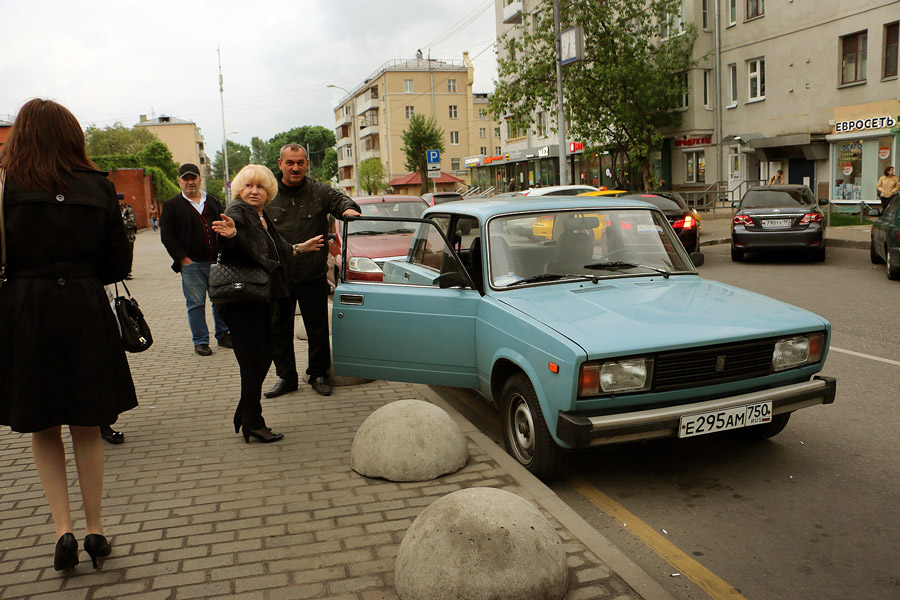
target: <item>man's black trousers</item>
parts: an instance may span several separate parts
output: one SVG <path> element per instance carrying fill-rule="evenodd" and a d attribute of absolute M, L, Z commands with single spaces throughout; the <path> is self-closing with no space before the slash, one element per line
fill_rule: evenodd
<path fill-rule="evenodd" d="M 308 366 L 306 372 L 311 379 L 317 377 L 327 377 L 331 364 L 328 316 L 327 310 L 329 286 L 324 275 L 320 278 L 299 283 L 293 282 L 289 283 L 291 297 L 277 301 L 273 322 L 274 360 L 277 376 L 289 382 L 298 382 L 298 375 L 294 350 L 294 321 L 295 307 L 299 306 L 308 340 Z"/>

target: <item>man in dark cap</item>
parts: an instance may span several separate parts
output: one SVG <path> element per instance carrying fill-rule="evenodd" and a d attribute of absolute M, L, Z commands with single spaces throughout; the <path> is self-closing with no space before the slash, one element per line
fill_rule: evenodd
<path fill-rule="evenodd" d="M 212 354 L 209 344 L 209 333 L 205 313 L 205 303 L 208 292 L 209 268 L 217 256 L 217 237 L 211 226 L 212 222 L 219 220 L 223 209 L 219 200 L 201 189 L 200 169 L 194 164 L 186 163 L 179 168 L 178 182 L 182 192 L 164 203 L 160 219 L 161 240 L 173 260 L 172 269 L 182 275 L 182 285 L 195 352 L 204 357 Z M 212 310 L 215 326 L 215 336 L 219 346 L 231 348 L 232 344 L 228 328 L 213 305 Z"/>

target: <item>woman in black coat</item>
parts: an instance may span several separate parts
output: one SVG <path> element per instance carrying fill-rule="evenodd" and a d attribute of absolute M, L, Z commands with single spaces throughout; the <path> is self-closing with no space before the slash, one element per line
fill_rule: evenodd
<path fill-rule="evenodd" d="M 86 521 L 84 546 L 96 567 L 99 559 L 108 555 L 112 547 L 103 535 L 101 504 L 103 476 L 103 448 L 98 426 L 114 423 L 120 413 L 137 406 L 136 394 L 121 339 L 103 285 L 123 279 L 130 272 L 131 256 L 112 183 L 86 157 L 84 136 L 75 117 L 59 103 L 35 98 L 23 106 L 0 153 L 0 168 L 5 169 L 4 227 L 7 249 L 7 280 L 0 289 L 0 423 L 18 432 L 31 433 L 34 459 L 50 508 L 58 540 L 54 558 L 55 570 L 71 569 L 79 562 L 70 512 L 65 450 L 61 435 L 62 425 L 69 425 Z"/>
<path fill-rule="evenodd" d="M 262 385 L 273 359 L 271 328 L 272 301 L 289 296 L 284 264 L 294 253 L 318 250 L 324 246 L 323 236 L 319 235 L 293 247 L 278 234 L 272 221 L 264 210 L 277 193 L 277 182 L 269 168 L 259 165 L 246 165 L 235 177 L 232 183 L 233 198 L 221 221 L 213 221 L 212 228 L 221 236 L 221 259 L 223 263 L 248 266 L 261 266 L 269 273 L 271 296 L 268 302 L 238 302 L 219 304 L 218 308 L 231 333 L 234 353 L 239 365 L 241 380 L 241 396 L 234 417 L 235 432 L 242 431 L 244 441 L 248 442 L 251 437 L 263 443 L 280 441 L 284 436 L 268 428 L 262 415 L 261 401 Z"/>

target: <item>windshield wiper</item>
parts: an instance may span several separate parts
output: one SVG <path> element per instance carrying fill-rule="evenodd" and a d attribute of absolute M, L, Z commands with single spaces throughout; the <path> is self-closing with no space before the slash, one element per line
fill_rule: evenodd
<path fill-rule="evenodd" d="M 353 231 L 348 234 L 350 236 L 365 236 L 382 235 L 386 232 L 381 231 L 367 230 L 362 230 L 360 231 Z"/>
<path fill-rule="evenodd" d="M 591 276 L 580 274 L 565 274 L 545 273 L 524 278 L 508 284 L 503 287 L 510 287 L 547 281 L 551 281 L 570 278 L 587 279 L 592 279 Z"/>
<path fill-rule="evenodd" d="M 384 233 L 391 234 L 402 234 L 415 233 L 415 229 L 409 228 L 400 228 L 398 229 L 390 230 Z"/>
<path fill-rule="evenodd" d="M 667 280 L 670 276 L 670 271 L 666 269 L 644 265 L 636 263 L 619 261 L 610 261 L 608 262 L 601 262 L 585 265 L 584 268 L 594 270 L 616 270 L 626 268 L 642 268 L 654 271 L 663 275 Z"/>

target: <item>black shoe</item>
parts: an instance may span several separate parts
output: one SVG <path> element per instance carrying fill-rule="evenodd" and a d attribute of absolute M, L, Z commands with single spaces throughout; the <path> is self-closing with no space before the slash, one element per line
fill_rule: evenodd
<path fill-rule="evenodd" d="M 114 444 L 120 444 L 124 442 L 124 433 L 114 430 L 109 426 L 100 426 L 100 433 L 101 437 L 109 443 Z"/>
<path fill-rule="evenodd" d="M 229 332 L 219 338 L 217 342 L 218 346 L 226 348 L 233 348 L 232 338 L 231 340 L 230 332 Z"/>
<path fill-rule="evenodd" d="M 323 396 L 327 396 L 331 395 L 332 391 L 332 387 L 328 382 L 327 378 L 323 376 L 319 376 L 310 379 L 310 384 L 313 388 L 318 394 Z"/>
<path fill-rule="evenodd" d="M 103 559 L 111 554 L 111 546 L 107 539 L 102 535 L 98 534 L 88 534 L 84 540 L 84 548 L 91 558 L 92 562 L 93 568 L 97 569 L 99 564 L 103 562 L 99 559 Z"/>
<path fill-rule="evenodd" d="M 209 356 L 213 354 L 213 353 L 208 344 L 199 344 L 195 346 L 195 351 L 198 355 L 205 356 Z"/>
<path fill-rule="evenodd" d="M 77 541 L 72 533 L 67 533 L 60 537 L 55 547 L 54 560 L 54 570 L 59 571 L 73 569 L 78 563 L 78 548 Z"/>
<path fill-rule="evenodd" d="M 273 398 L 298 390 L 298 383 L 295 381 L 290 381 L 283 378 L 279 378 L 272 388 L 264 393 L 265 398 Z"/>
<path fill-rule="evenodd" d="M 241 429 L 245 443 L 249 443 L 250 436 L 263 443 L 271 443 L 279 441 L 284 438 L 284 435 L 280 433 L 273 433 L 271 428 L 264 427 L 256 430 L 249 430 L 246 428 Z"/>
<path fill-rule="evenodd" d="M 129 273 L 130 274 L 126 275 L 124 279 L 127 280 L 132 280 L 133 278 L 133 276 Z"/>

